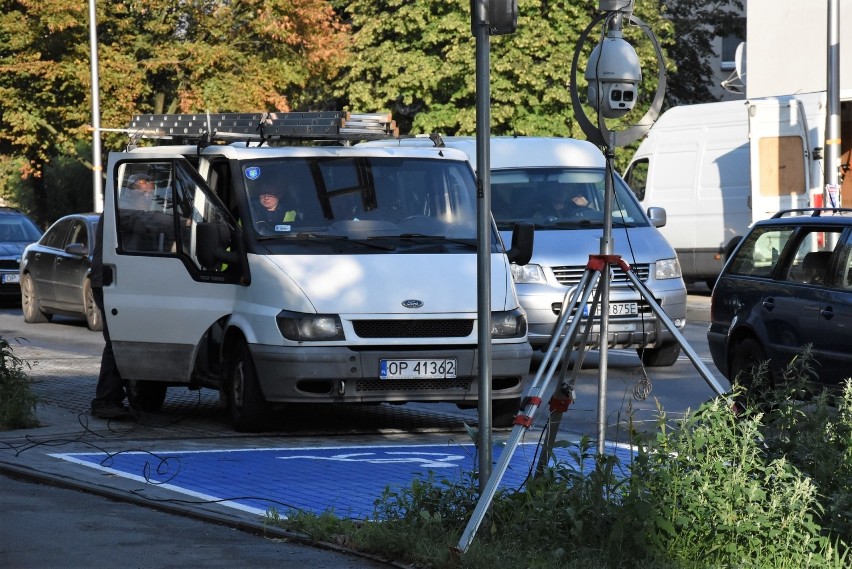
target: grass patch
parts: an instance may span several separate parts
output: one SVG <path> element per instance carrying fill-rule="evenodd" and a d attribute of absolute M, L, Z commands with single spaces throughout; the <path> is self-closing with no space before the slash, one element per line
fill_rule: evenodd
<path fill-rule="evenodd" d="M 34 427 L 38 425 L 35 410 L 38 397 L 30 390 L 30 379 L 23 369 L 28 363 L 14 355 L 12 347 L 7 339 L 0 337 L 0 429 L 5 430 Z"/>
<path fill-rule="evenodd" d="M 714 399 L 675 423 L 659 408 L 657 428 L 651 437 L 635 435 L 638 452 L 631 464 L 621 464 L 615 456 L 598 457 L 589 438 L 569 446 L 568 460 L 556 461 L 517 491 L 498 490 L 469 550 L 460 556 L 453 551 L 478 500 L 476 472 L 457 482 L 428 476 L 399 491 L 386 490 L 374 505 L 373 521 L 340 519 L 331 512 L 318 515 L 303 512 L 269 513 L 268 522 L 305 535 L 422 567 L 474 569 L 507 566 L 578 569 L 847 568 L 852 560 L 852 382 L 839 394 L 804 397 L 812 359 L 807 350 L 788 367 L 786 388 L 760 390 L 760 399 L 747 397 L 736 385 L 733 394 L 746 410 L 735 413 L 725 398 Z"/>

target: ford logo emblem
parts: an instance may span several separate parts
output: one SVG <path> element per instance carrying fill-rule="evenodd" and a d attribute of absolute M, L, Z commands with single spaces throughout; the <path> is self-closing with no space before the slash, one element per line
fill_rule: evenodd
<path fill-rule="evenodd" d="M 403 307 L 411 309 L 415 309 L 423 307 L 424 303 L 422 301 L 414 299 L 408 299 L 401 302 Z"/>

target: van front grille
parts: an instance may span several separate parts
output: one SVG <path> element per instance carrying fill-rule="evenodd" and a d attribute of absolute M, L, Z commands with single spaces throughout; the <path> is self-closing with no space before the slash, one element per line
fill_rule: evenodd
<path fill-rule="evenodd" d="M 556 280 L 562 285 L 570 287 L 578 285 L 587 266 L 563 266 L 561 267 L 552 267 Z M 631 285 L 630 281 L 624 271 L 619 266 L 613 266 L 614 270 L 612 274 L 612 278 L 610 282 L 612 287 L 616 287 L 625 288 Z M 638 279 L 642 282 L 647 282 L 649 275 L 649 264 L 633 265 L 633 270 Z"/>
<path fill-rule="evenodd" d="M 433 391 L 445 392 L 449 390 L 457 390 L 461 392 L 466 392 L 470 390 L 471 386 L 471 378 L 454 378 L 456 379 L 404 380 L 360 380 L 356 381 L 356 392 L 392 392 Z"/>
<path fill-rule="evenodd" d="M 473 332 L 474 320 L 454 320 L 436 319 L 434 320 L 356 320 L 352 322 L 356 334 L 362 338 L 430 338 L 467 337 Z"/>

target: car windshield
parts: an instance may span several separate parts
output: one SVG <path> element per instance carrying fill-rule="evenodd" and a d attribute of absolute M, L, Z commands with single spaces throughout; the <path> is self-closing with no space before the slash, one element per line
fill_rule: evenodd
<path fill-rule="evenodd" d="M 30 219 L 23 215 L 17 215 L 13 216 L 3 216 L 0 220 L 0 242 L 16 242 L 31 243 L 37 241 L 41 236 L 41 232 L 35 224 Z"/>
<path fill-rule="evenodd" d="M 493 170 L 491 178 L 492 202 L 492 212 L 500 230 L 510 230 L 515 222 L 533 222 L 537 229 L 570 229 L 587 227 L 591 225 L 603 225 L 605 174 L 604 169 L 558 168 L 518 168 Z M 648 226 L 648 222 L 631 192 L 620 176 L 614 175 L 613 224 L 627 227 Z"/>
<path fill-rule="evenodd" d="M 474 176 L 466 163 L 436 159 L 360 156 L 339 158 L 297 157 L 247 161 L 241 164 L 253 227 L 259 239 L 296 240 L 323 242 L 334 240 L 372 241 L 380 248 L 385 241 L 409 242 L 413 240 L 443 239 L 476 244 L 477 209 Z"/>

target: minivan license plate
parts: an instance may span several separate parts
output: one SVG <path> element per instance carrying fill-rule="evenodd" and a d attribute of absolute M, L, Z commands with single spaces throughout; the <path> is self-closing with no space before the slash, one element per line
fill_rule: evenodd
<path fill-rule="evenodd" d="M 456 378 L 456 359 L 421 359 L 417 360 L 411 359 L 396 360 L 384 359 L 380 360 L 380 379 L 449 379 Z"/>
<path fill-rule="evenodd" d="M 609 316 L 619 316 L 638 315 L 638 303 L 634 302 L 609 302 Z M 588 316 L 590 308 L 588 304 L 584 309 L 584 316 Z"/>

